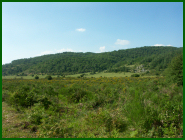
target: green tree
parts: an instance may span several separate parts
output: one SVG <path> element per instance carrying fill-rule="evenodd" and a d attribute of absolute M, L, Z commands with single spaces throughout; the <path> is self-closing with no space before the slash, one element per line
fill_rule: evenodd
<path fill-rule="evenodd" d="M 39 75 L 38 77 L 36 74 L 35 79 L 39 79 Z"/>
<path fill-rule="evenodd" d="M 138 74 L 132 74 L 131 77 L 140 77 L 140 75 Z"/>
<path fill-rule="evenodd" d="M 47 78 L 45 79 L 52 80 L 52 78 L 50 75 L 45 77 Z"/>
<path fill-rule="evenodd" d="M 177 85 L 183 85 L 183 53 L 181 53 L 181 54 L 173 58 L 171 62 L 166 71 L 167 72 L 166 77 L 167 75 L 167 81 L 175 83 L 177 83 Z"/>

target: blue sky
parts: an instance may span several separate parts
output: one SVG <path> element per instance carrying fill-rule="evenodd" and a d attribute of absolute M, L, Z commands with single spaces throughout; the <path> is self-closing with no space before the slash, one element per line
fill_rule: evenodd
<path fill-rule="evenodd" d="M 141 2 L 137 3 L 135 2 L 130 3 L 126 2 L 113 2 L 115 3 L 106 2 L 90 3 L 92 2 L 80 3 L 82 2 L 74 3 L 73 2 L 67 3 L 62 2 L 48 3 L 33 3 L 23 2 L 19 3 L 9 2 L 2 2 L 2 64 L 9 63 L 13 60 L 38 56 L 46 54 L 53 54 L 67 51 L 80 52 L 93 52 L 97 53 L 145 46 L 158 46 L 162 45 L 167 46 L 183 47 L 183 2 L 178 2 L 174 3 L 170 2 L 148 3 Z"/>

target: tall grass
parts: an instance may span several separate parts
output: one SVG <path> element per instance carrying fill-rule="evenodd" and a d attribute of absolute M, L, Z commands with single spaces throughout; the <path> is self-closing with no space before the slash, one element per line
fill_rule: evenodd
<path fill-rule="evenodd" d="M 168 137 L 182 137 L 183 127 L 183 87 L 174 84 L 166 83 L 164 77 L 144 77 L 140 78 L 136 77 L 113 77 L 85 78 L 64 77 L 62 78 L 55 78 L 51 80 L 43 79 L 34 80 L 34 79 L 27 80 L 21 79 L 8 79 L 10 80 L 3 79 L 2 90 L 3 92 L 2 97 L 4 101 L 14 106 L 17 110 L 22 112 L 29 123 L 36 128 L 37 137 L 45 137 L 49 138 L 53 137 L 60 138 L 101 138 L 142 137 L 140 138 L 149 137 L 155 138 L 159 137 L 163 138 Z"/>

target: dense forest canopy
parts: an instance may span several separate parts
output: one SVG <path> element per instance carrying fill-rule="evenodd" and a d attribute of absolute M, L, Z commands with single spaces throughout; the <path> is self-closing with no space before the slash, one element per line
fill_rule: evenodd
<path fill-rule="evenodd" d="M 146 47 L 135 48 L 123 50 L 114 51 L 110 52 L 99 53 L 85 52 L 87 53 L 75 52 L 66 52 L 54 54 L 40 56 L 32 58 L 28 58 L 15 60 L 8 64 L 2 65 L 2 75 L 17 75 L 40 74 L 60 74 L 58 75 L 67 74 L 72 74 L 90 72 L 99 72 L 103 71 L 112 72 L 126 71 L 124 72 L 130 71 L 130 65 L 143 65 L 145 69 L 151 70 L 154 69 L 160 71 L 162 71 L 167 68 L 168 64 L 171 62 L 172 58 L 183 52 L 183 48 L 181 46 L 180 48 L 167 46 L 144 46 Z"/>

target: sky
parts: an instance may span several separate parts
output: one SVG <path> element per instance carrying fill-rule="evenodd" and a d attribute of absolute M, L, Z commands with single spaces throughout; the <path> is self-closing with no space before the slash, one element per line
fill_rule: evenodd
<path fill-rule="evenodd" d="M 183 47 L 183 2 L 114 2 L 40 2 L 2 2 L 2 64 L 11 63 L 12 60 L 34 57 L 49 54 L 61 53 L 66 51 L 77 52 L 92 52 L 97 53 L 108 52 L 116 50 L 133 48 L 147 46 L 166 46 Z"/>

